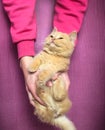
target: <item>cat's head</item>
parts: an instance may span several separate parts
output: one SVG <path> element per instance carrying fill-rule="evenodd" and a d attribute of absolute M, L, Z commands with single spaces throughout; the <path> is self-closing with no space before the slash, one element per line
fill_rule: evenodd
<path fill-rule="evenodd" d="M 77 33 L 78 32 L 74 31 L 69 34 L 64 33 L 57 31 L 57 30 L 55 27 L 54 29 L 50 35 L 48 35 L 48 36 L 45 40 L 44 48 L 43 50 L 50 54 L 61 56 L 66 57 L 72 56 L 71 55 L 74 49 L 75 45 L 75 41 L 77 37 Z"/>

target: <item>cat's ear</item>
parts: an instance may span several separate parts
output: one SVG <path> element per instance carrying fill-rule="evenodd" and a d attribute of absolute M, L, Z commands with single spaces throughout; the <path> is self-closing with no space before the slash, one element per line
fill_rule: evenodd
<path fill-rule="evenodd" d="M 77 32 L 75 31 L 71 32 L 69 35 L 70 40 L 74 45 L 77 38 Z"/>
<path fill-rule="evenodd" d="M 57 32 L 57 28 L 55 26 L 52 32 Z"/>

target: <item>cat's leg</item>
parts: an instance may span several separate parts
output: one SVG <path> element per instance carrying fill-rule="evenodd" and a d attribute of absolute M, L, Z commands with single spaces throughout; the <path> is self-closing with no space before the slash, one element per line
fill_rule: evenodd
<path fill-rule="evenodd" d="M 48 82 L 51 78 L 51 76 L 52 78 L 55 72 L 52 70 L 46 67 L 48 69 L 44 69 L 41 71 L 40 72 L 37 79 L 37 85 L 38 87 L 42 87 L 42 89 L 45 85 L 46 87 L 47 80 Z"/>
<path fill-rule="evenodd" d="M 71 101 L 67 96 L 66 99 L 60 102 L 57 102 L 57 109 L 58 107 L 57 112 L 56 114 L 57 116 L 66 114 L 70 109 L 72 105 L 72 102 Z"/>
<path fill-rule="evenodd" d="M 37 87 L 37 94 L 45 104 L 45 105 L 48 109 L 49 110 L 53 112 L 57 111 L 56 110 L 56 105 L 52 97 L 51 93 L 50 88 L 49 88 L 46 86 L 42 88 L 41 87 Z"/>
<path fill-rule="evenodd" d="M 53 87 L 51 88 L 53 96 L 53 97 L 56 101 L 60 101 L 64 100 L 67 95 L 67 92 L 64 80 L 59 76 L 57 80 L 55 82 L 54 80 Z"/>
<path fill-rule="evenodd" d="M 28 69 L 29 72 L 34 72 L 38 70 L 40 65 L 41 65 L 41 61 L 39 57 L 35 57 L 33 60 L 33 61 L 30 65 Z"/>

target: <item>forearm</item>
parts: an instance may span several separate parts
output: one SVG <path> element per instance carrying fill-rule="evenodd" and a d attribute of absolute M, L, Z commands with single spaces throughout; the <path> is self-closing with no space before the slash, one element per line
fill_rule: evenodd
<path fill-rule="evenodd" d="M 85 13 L 87 8 L 88 0 L 56 0 L 55 10 L 54 19 L 54 26 L 57 27 L 58 30 L 63 32 L 70 33 L 70 32 L 75 30 L 75 31 L 79 32 L 83 19 Z"/>
<path fill-rule="evenodd" d="M 36 35 L 36 27 L 35 10 L 34 12 L 35 4 L 36 0 L 30 0 L 32 1 L 28 0 L 29 1 L 25 0 L 3 0 L 3 2 L 4 8 L 9 18 L 11 25 L 10 29 L 13 42 L 14 43 L 17 45 L 18 53 L 18 57 L 20 58 L 27 55 L 29 56 L 33 56 L 35 52 L 34 51 L 34 43 Z"/>

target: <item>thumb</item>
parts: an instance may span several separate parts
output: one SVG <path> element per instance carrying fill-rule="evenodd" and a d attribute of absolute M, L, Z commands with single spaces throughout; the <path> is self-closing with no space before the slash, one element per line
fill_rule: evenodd
<path fill-rule="evenodd" d="M 52 78 L 53 81 L 57 79 L 61 73 L 62 72 L 59 72 L 55 74 Z"/>

